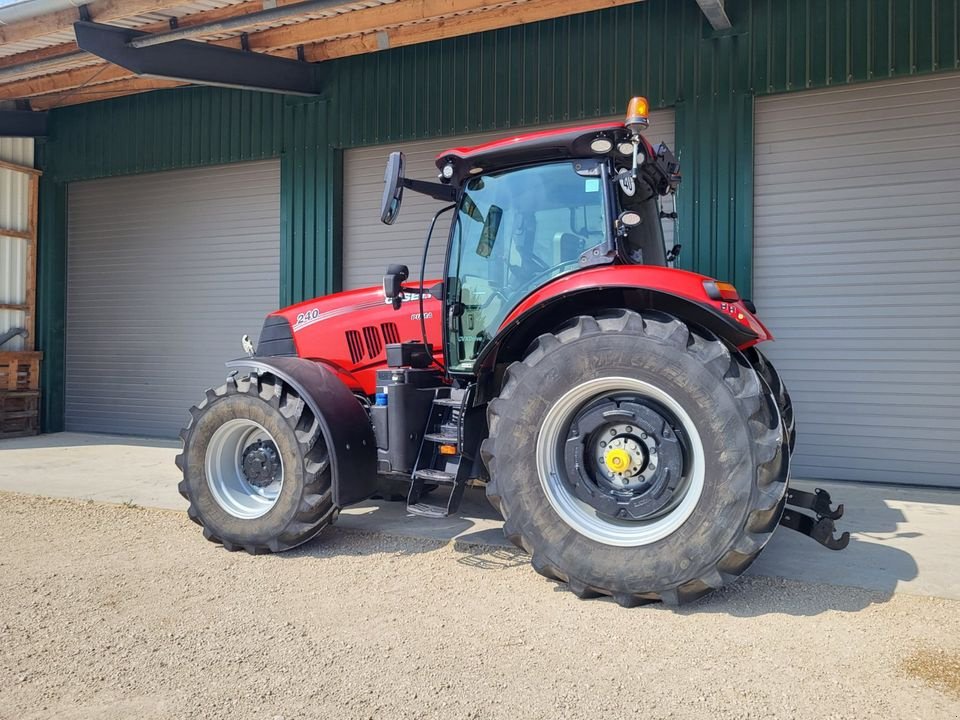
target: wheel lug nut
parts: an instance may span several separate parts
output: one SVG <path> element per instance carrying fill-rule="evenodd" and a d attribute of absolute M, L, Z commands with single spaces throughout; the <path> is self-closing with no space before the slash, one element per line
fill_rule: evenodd
<path fill-rule="evenodd" d="M 641 439 L 647 439 L 647 437 L 648 437 L 646 433 L 641 433 Z"/>

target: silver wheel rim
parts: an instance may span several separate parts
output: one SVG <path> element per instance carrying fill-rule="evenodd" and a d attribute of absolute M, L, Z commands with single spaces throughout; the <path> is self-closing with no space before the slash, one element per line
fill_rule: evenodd
<path fill-rule="evenodd" d="M 268 441 L 278 445 L 271 434 L 260 424 L 248 419 L 235 419 L 226 422 L 215 431 L 208 445 L 205 458 L 205 468 L 208 487 L 219 506 L 230 515 L 243 519 L 254 519 L 263 516 L 273 508 L 279 497 L 283 481 L 283 462 L 281 456 L 279 477 L 270 484 L 260 487 L 248 481 L 242 466 L 243 452 L 257 441 Z"/>
<path fill-rule="evenodd" d="M 576 532 L 602 544 L 623 547 L 633 547 L 651 544 L 670 535 L 683 525 L 693 512 L 703 492 L 705 464 L 703 445 L 698 430 L 687 412 L 668 394 L 654 385 L 637 379 L 621 377 L 605 377 L 586 381 L 567 392 L 548 410 L 538 437 L 536 452 L 537 467 L 540 483 L 552 508 Z M 618 391 L 628 391 L 654 400 L 670 410 L 680 423 L 688 441 L 688 458 L 678 502 L 658 516 L 649 520 L 627 521 L 602 515 L 574 495 L 561 475 L 564 470 L 557 450 L 563 442 L 567 426 L 580 407 L 597 396 Z"/>

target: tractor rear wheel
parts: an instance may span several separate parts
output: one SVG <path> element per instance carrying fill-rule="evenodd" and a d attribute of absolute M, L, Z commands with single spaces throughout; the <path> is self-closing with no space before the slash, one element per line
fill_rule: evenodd
<path fill-rule="evenodd" d="M 329 455 L 320 425 L 302 398 L 272 375 L 253 375 L 241 378 L 230 377 L 225 385 L 207 391 L 205 399 L 190 410 L 191 420 L 181 432 L 184 448 L 176 461 L 184 476 L 177 489 L 189 501 L 188 516 L 203 527 L 204 537 L 232 551 L 242 549 L 252 554 L 286 551 L 312 539 L 336 517 L 332 499 Z"/>
<path fill-rule="evenodd" d="M 620 311 L 601 317 L 581 316 L 558 332 L 539 336 L 524 359 L 508 367 L 500 396 L 488 405 L 489 435 L 481 450 L 491 476 L 487 494 L 504 517 L 506 536 L 532 555 L 532 565 L 542 575 L 564 582 L 578 597 L 611 596 L 625 607 L 656 600 L 674 605 L 693 600 L 730 582 L 747 568 L 771 537 L 783 510 L 789 459 L 781 443 L 781 424 L 774 398 L 745 358 L 716 338 L 663 313 Z"/>
<path fill-rule="evenodd" d="M 758 348 L 754 347 L 746 350 L 745 355 L 750 363 L 769 387 L 775 398 L 780 412 L 785 434 L 789 442 L 789 450 L 792 455 L 796 442 L 796 434 L 795 416 L 791 398 L 786 386 L 778 372 L 766 356 Z"/>

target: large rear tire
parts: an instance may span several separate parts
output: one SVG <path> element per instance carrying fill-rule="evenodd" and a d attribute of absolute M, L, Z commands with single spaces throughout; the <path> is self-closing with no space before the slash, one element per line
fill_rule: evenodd
<path fill-rule="evenodd" d="M 578 597 L 611 596 L 625 607 L 657 600 L 673 605 L 691 601 L 727 584 L 747 568 L 768 541 L 783 512 L 789 458 L 782 447 L 780 419 L 772 395 L 745 358 L 715 338 L 665 314 L 618 311 L 604 318 L 580 317 L 560 332 L 539 336 L 524 359 L 508 367 L 500 396 L 488 405 L 489 435 L 481 450 L 491 476 L 487 494 L 504 517 L 506 536 L 532 555 L 532 564 L 540 574 L 564 582 Z"/>
<path fill-rule="evenodd" d="M 190 410 L 191 419 L 181 433 L 184 449 L 175 459 L 184 476 L 177 489 L 189 501 L 188 516 L 203 527 L 204 537 L 232 551 L 243 549 L 252 554 L 287 551 L 315 537 L 337 514 L 332 499 L 329 453 L 319 423 L 303 399 L 273 375 L 254 375 L 240 378 L 230 377 L 224 386 L 206 391 L 206 399 Z"/>
<path fill-rule="evenodd" d="M 754 347 L 749 349 L 744 353 L 750 363 L 769 387 L 775 398 L 779 409 L 785 435 L 788 439 L 790 454 L 794 451 L 797 435 L 795 417 L 792 400 L 784 382 L 779 373 L 766 356 L 758 348 Z"/>

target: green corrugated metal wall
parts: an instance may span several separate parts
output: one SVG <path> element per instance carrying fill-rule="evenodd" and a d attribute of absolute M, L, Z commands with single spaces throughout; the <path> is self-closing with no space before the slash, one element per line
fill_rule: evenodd
<path fill-rule="evenodd" d="M 655 107 L 677 106 L 677 139 L 686 178 L 679 202 L 685 265 L 730 280 L 749 293 L 752 272 L 753 96 L 960 68 L 960 0 L 726 0 L 735 30 L 715 37 L 693 0 L 649 0 L 624 7 L 329 62 L 331 84 L 323 99 L 306 101 L 265 94 L 205 88 L 157 92 L 53 111 L 53 135 L 40 154 L 45 173 L 42 183 L 38 339 L 46 353 L 44 429 L 62 427 L 66 183 L 72 180 L 281 156 L 282 304 L 335 290 L 338 282 L 341 150 L 353 146 L 605 116 L 621 112 L 628 96 L 643 92 Z"/>

